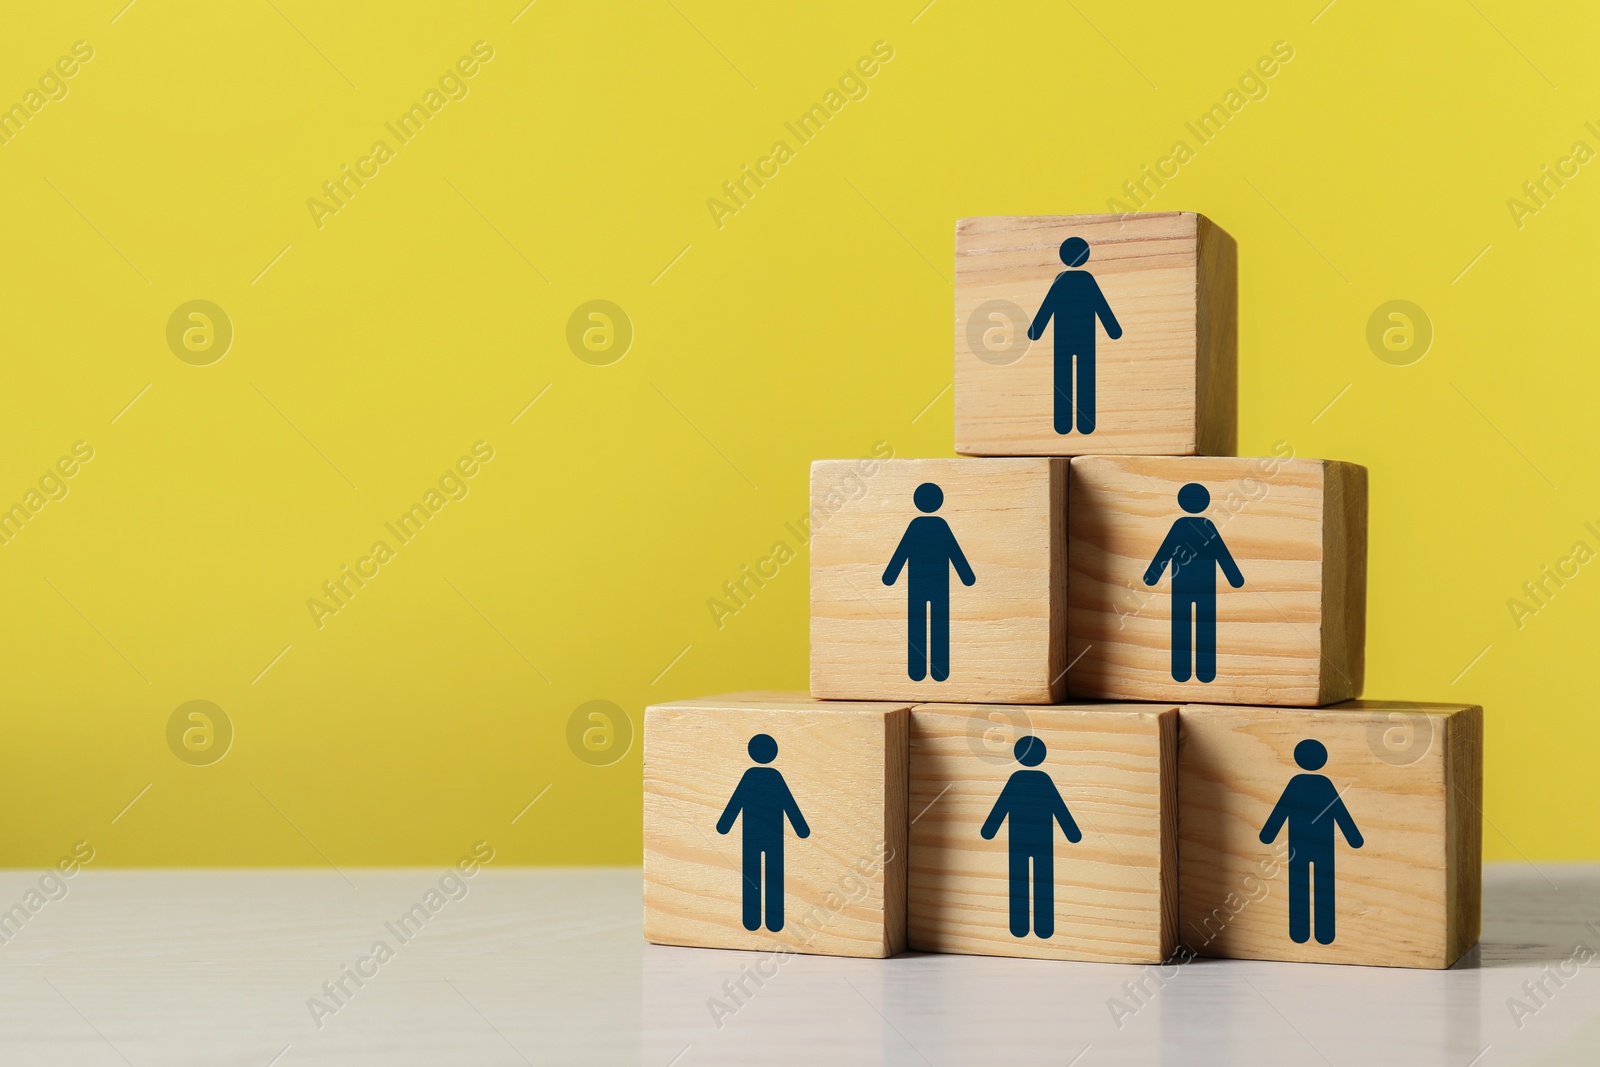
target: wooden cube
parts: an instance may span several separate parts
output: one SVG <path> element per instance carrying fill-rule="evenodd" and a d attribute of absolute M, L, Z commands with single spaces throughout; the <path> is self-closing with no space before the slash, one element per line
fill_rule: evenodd
<path fill-rule="evenodd" d="M 1017 706 L 933 704 L 916 706 L 911 714 L 910 861 L 908 879 L 908 943 L 913 950 L 1130 963 L 1154 963 L 1167 959 L 1174 945 L 1177 906 L 1176 708 L 1142 705 Z M 1057 795 L 1064 809 L 1052 824 L 1052 806 Z"/>
<path fill-rule="evenodd" d="M 1367 485 L 1365 468 L 1346 463 L 1275 456 L 1264 458 L 1086 457 L 1072 460 L 1069 531 L 1068 690 L 1072 697 L 1300 706 L 1328 704 L 1360 695 L 1364 672 Z"/>
<path fill-rule="evenodd" d="M 716 698 L 647 707 L 644 728 L 644 935 L 649 942 L 688 946 L 776 950 L 841 956 L 886 957 L 904 949 L 908 705 L 820 702 L 802 695 L 769 694 L 758 699 Z"/>
<path fill-rule="evenodd" d="M 1253 959 L 1437 968 L 1449 967 L 1478 940 L 1481 902 L 1482 711 L 1478 706 L 1354 701 L 1319 710 L 1185 705 L 1180 712 L 1179 772 L 1180 940 L 1198 954 Z"/>
<path fill-rule="evenodd" d="M 811 694 L 821 698 L 1049 703 L 1064 692 L 1067 461 L 1044 459 L 896 459 L 883 461 L 818 461 L 811 469 Z"/>
<path fill-rule="evenodd" d="M 974 218 L 958 220 L 955 239 L 955 396 L 957 452 L 976 455 L 1191 454 L 1232 455 L 1236 439 L 1236 245 L 1231 237 L 1200 214 L 1174 213 Z"/>

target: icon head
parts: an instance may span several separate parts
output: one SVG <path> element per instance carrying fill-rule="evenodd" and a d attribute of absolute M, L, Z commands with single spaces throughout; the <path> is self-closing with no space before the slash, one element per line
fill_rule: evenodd
<path fill-rule="evenodd" d="M 1044 761 L 1047 751 L 1045 744 L 1035 736 L 1029 735 L 1019 738 L 1014 747 L 1014 754 L 1018 762 L 1027 767 L 1035 767 Z"/>
<path fill-rule="evenodd" d="M 1316 771 L 1323 767 L 1326 763 L 1328 756 L 1325 746 L 1320 742 L 1314 739 L 1305 739 L 1297 744 L 1294 751 L 1295 760 L 1298 766 L 1307 771 Z"/>
<path fill-rule="evenodd" d="M 929 482 L 918 486 L 914 492 L 914 502 L 920 511 L 927 513 L 935 512 L 941 507 L 944 497 L 941 489 L 937 484 Z"/>
<path fill-rule="evenodd" d="M 1201 484 L 1192 482 L 1183 486 L 1179 491 L 1177 497 L 1178 502 L 1185 512 L 1197 514 L 1205 510 L 1210 502 L 1210 496 L 1208 490 Z"/>
<path fill-rule="evenodd" d="M 762 733 L 754 736 L 750 739 L 747 748 L 750 757 L 756 762 L 762 764 L 768 764 L 775 758 L 778 752 L 777 742 L 769 735 Z"/>
<path fill-rule="evenodd" d="M 1090 259 L 1090 249 L 1088 244 L 1083 238 L 1073 236 L 1062 242 L 1059 252 L 1061 260 L 1066 266 L 1075 268 L 1083 266 Z"/>

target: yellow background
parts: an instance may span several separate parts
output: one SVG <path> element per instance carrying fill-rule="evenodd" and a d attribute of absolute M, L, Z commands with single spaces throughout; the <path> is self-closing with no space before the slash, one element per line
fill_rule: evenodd
<path fill-rule="evenodd" d="M 1593 685 L 1600 564 L 1590 564 L 1518 628 L 1506 602 L 1581 539 L 1600 550 L 1593 407 L 1600 378 L 1591 345 L 1600 164 L 1589 164 L 1519 228 L 1506 203 L 1600 119 L 1595 14 L 1582 5 L 1262 3 L 1222 15 L 1204 5 L 708 2 L 331 5 L 285 0 L 217 4 L 111 0 L 13 9 L 0 40 L 0 102 L 17 100 L 79 39 L 96 54 L 0 153 L 4 223 L 0 505 L 19 500 L 76 440 L 96 456 L 0 553 L 5 746 L 0 864 L 45 865 L 87 839 L 104 865 L 445 863 L 487 839 L 502 863 L 633 863 L 639 858 L 639 746 L 609 767 L 582 763 L 567 745 L 567 717 L 585 700 L 614 700 L 635 718 L 646 702 L 748 687 L 805 686 L 807 581 L 803 554 L 719 630 L 705 604 L 804 512 L 810 459 L 862 455 L 881 439 L 902 456 L 951 455 L 951 232 L 961 215 L 1095 211 L 1159 158 L 1279 40 L 1295 55 L 1149 205 L 1206 212 L 1240 244 L 1240 452 L 1348 458 L 1372 470 L 1369 695 L 1487 705 L 1486 852 L 1491 859 L 1600 858 Z M 496 450 L 469 488 L 320 630 L 305 605 L 479 439 Z M 320 230 L 306 205 L 480 39 L 495 57 Z M 1409 367 L 1381 363 L 1364 339 L 1372 309 L 1397 297 L 1424 307 L 1437 333 L 1427 357 Z M 589 299 L 614 300 L 634 322 L 632 350 L 609 367 L 580 362 L 564 340 L 569 314 Z M 220 363 L 191 367 L 166 346 L 167 317 L 192 298 L 225 308 L 236 337 Z M 220 763 L 191 767 L 167 748 L 167 718 L 193 698 L 223 707 L 236 735 Z M 809 145 L 783 130 L 881 39 L 895 54 Z M 705 202 L 782 138 L 796 157 L 719 229 Z"/>

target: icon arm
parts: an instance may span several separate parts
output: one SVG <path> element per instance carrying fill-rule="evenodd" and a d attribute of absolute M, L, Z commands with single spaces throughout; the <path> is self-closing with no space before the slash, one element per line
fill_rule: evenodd
<path fill-rule="evenodd" d="M 1333 806 L 1333 813 L 1336 823 L 1343 833 L 1347 841 L 1352 848 L 1359 848 L 1363 846 L 1364 840 L 1352 817 L 1343 803 L 1342 799 L 1336 799 Z"/>
<path fill-rule="evenodd" d="M 1143 576 L 1144 585 L 1153 586 L 1160 580 L 1161 576 L 1167 565 L 1173 558 L 1177 543 L 1178 524 L 1174 523 Z"/>
<path fill-rule="evenodd" d="M 1287 788 L 1274 807 L 1260 833 L 1259 838 L 1262 843 L 1271 844 L 1277 837 L 1288 815 L 1286 804 L 1288 793 Z"/>
<path fill-rule="evenodd" d="M 1123 332 L 1121 327 L 1099 287 L 1097 282 L 1091 277 L 1094 293 L 1094 308 L 1104 327 L 1109 338 L 1114 340 L 1120 338 Z"/>
<path fill-rule="evenodd" d="M 1216 540 L 1216 559 L 1224 574 L 1232 587 L 1239 588 L 1244 584 L 1244 577 L 1216 528 L 1208 522 L 1211 536 Z"/>
<path fill-rule="evenodd" d="M 782 800 L 783 810 L 787 815 L 799 838 L 807 838 L 810 834 L 810 828 L 799 808 L 786 782 L 782 782 L 783 795 Z"/>
<path fill-rule="evenodd" d="M 986 840 L 992 840 L 996 835 L 1002 823 L 1009 813 L 1011 787 L 1009 782 L 1002 790 L 988 816 L 980 829 L 980 835 Z"/>
<path fill-rule="evenodd" d="M 1028 329 L 1027 334 L 1030 341 L 1037 341 L 1042 335 L 1052 316 L 1054 307 L 1057 287 L 1062 276 L 1058 275 L 1047 294 Z"/>
<path fill-rule="evenodd" d="M 1072 843 L 1076 843 L 1082 840 L 1082 834 L 1063 800 L 1057 791 L 1055 798 L 1054 809 L 1053 813 L 1067 840 Z"/>
<path fill-rule="evenodd" d="M 745 779 L 741 778 L 721 816 L 716 825 L 717 833 L 722 834 L 728 834 L 744 805 L 743 798 Z"/>
<path fill-rule="evenodd" d="M 909 557 L 909 542 L 911 538 L 911 532 L 909 527 L 900 541 L 887 566 L 882 578 L 883 584 L 887 586 L 893 586 L 897 580 Z"/>
<path fill-rule="evenodd" d="M 951 563 L 964 586 L 970 587 L 975 584 L 975 575 L 969 563 L 952 533 L 949 536 L 949 554 Z"/>

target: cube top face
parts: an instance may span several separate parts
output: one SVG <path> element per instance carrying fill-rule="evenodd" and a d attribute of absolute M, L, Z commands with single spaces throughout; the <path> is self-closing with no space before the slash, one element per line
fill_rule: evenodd
<path fill-rule="evenodd" d="M 744 690 L 655 705 L 663 707 L 694 707 L 731 702 L 790 703 L 810 703 L 809 693 L 777 690 Z"/>
<path fill-rule="evenodd" d="M 1269 960 L 1446 968 L 1478 939 L 1481 870 L 1481 708 L 1465 705 L 1354 701 L 1318 710 L 1186 705 L 1180 712 L 1179 772 L 1180 940 L 1201 955 Z"/>
<path fill-rule="evenodd" d="M 1053 706 L 928 704 L 914 707 L 911 717 L 910 856 L 907 915 L 909 947 L 917 950 L 1129 963 L 1165 960 L 1173 947 L 1177 884 L 1175 785 L 1177 708 L 1146 705 Z M 1078 840 L 1051 818 L 1052 797 L 1058 797 Z"/>
<path fill-rule="evenodd" d="M 647 707 L 644 730 L 644 930 L 647 940 L 664 944 L 873 957 L 889 956 L 903 949 L 907 706 L 890 704 L 819 704 L 800 696 L 791 701 L 717 700 Z"/>
<path fill-rule="evenodd" d="M 766 712 L 821 709 L 843 711 L 884 712 L 912 707 L 910 703 L 903 701 L 861 701 L 839 700 L 822 701 L 804 692 L 768 690 L 755 690 L 726 693 L 659 704 L 651 707 L 669 710 L 755 710 Z"/>
<path fill-rule="evenodd" d="M 1073 698 L 1315 706 L 1358 696 L 1364 676 L 1366 518 L 1366 470 L 1353 464 L 1289 458 L 1085 457 L 1072 460 L 1069 513 L 1068 690 Z"/>
<path fill-rule="evenodd" d="M 967 218 L 957 222 L 955 280 L 955 392 L 957 452 L 975 455 L 1232 455 L 1236 437 L 1236 250 L 1229 235 L 1193 212 L 1146 214 Z"/>
<path fill-rule="evenodd" d="M 1047 703 L 1064 692 L 1067 461 L 1046 459 L 872 460 L 868 475 L 859 461 L 818 461 L 811 470 L 811 695 L 829 699 Z"/>

